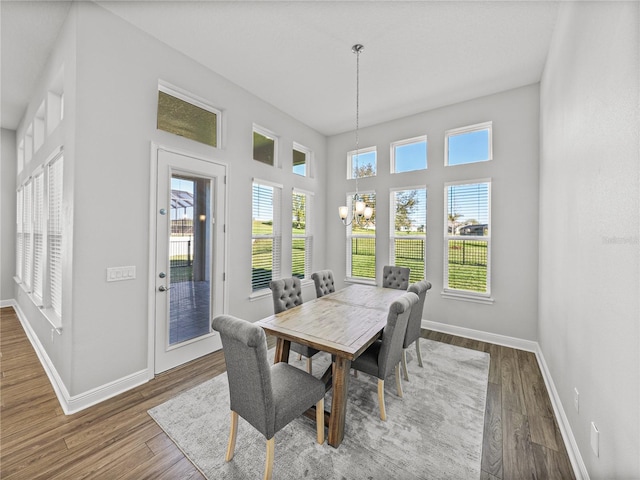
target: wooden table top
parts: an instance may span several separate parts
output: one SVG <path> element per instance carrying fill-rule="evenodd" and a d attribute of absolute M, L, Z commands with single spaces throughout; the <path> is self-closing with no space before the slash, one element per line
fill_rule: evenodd
<path fill-rule="evenodd" d="M 372 286 L 358 285 L 351 285 L 343 289 L 320 298 L 315 299 L 281 313 L 267 317 L 257 322 L 266 332 L 281 338 L 303 344 L 352 360 L 356 358 L 377 338 L 380 332 L 386 325 L 388 310 L 391 303 L 405 291 Z"/>

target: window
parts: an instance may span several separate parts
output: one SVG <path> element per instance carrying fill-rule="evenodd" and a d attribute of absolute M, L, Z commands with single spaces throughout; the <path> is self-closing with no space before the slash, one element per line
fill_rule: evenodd
<path fill-rule="evenodd" d="M 294 190 L 292 197 L 292 275 L 302 279 L 311 277 L 311 265 L 312 243 L 310 216 L 310 206 L 311 194 Z"/>
<path fill-rule="evenodd" d="M 32 284 L 33 246 L 32 229 L 33 231 L 32 216 L 33 181 L 30 178 L 24 186 L 23 211 L 23 262 L 22 281 L 25 288 L 28 292 L 31 292 Z"/>
<path fill-rule="evenodd" d="M 475 183 L 466 183 L 450 184 L 445 187 L 445 275 L 444 282 L 445 290 L 453 290 L 468 294 L 489 296 L 490 292 L 490 260 L 491 230 L 490 219 L 491 185 L 490 181 L 479 181 Z"/>
<path fill-rule="evenodd" d="M 22 281 L 23 276 L 24 244 L 23 211 L 24 193 L 24 188 L 20 187 L 17 191 L 16 202 L 16 276 L 18 280 Z"/>
<path fill-rule="evenodd" d="M 395 142 L 391 144 L 391 173 L 399 173 L 427 169 L 427 136 L 423 136 Z"/>
<path fill-rule="evenodd" d="M 371 147 L 364 149 L 359 149 L 357 156 L 355 151 L 348 152 L 347 157 L 347 161 L 348 165 L 347 170 L 347 179 L 351 179 L 367 177 L 376 175 L 377 152 L 375 147 Z"/>
<path fill-rule="evenodd" d="M 273 133 L 254 125 L 253 134 L 253 159 L 272 166 L 276 166 L 277 137 Z"/>
<path fill-rule="evenodd" d="M 452 166 L 487 161 L 492 160 L 492 121 L 479 124 L 445 131 L 445 165 Z"/>
<path fill-rule="evenodd" d="M 34 177 L 33 208 L 33 246 L 34 250 L 33 271 L 33 293 L 36 298 L 38 303 L 41 304 L 43 296 L 44 272 L 44 257 L 45 253 L 44 238 L 45 217 L 44 216 L 44 172 L 42 171 Z"/>
<path fill-rule="evenodd" d="M 62 299 L 62 247 L 63 235 L 62 224 L 63 176 L 63 157 L 60 155 L 51 162 L 48 166 L 48 224 L 47 235 L 48 269 L 50 296 L 50 306 L 58 317 L 61 317 Z"/>
<path fill-rule="evenodd" d="M 266 182 L 254 180 L 252 188 L 252 291 L 260 290 L 269 288 L 269 282 L 273 279 L 278 279 L 280 274 L 281 229 L 280 224 L 281 186 Z"/>
<path fill-rule="evenodd" d="M 376 268 L 376 258 L 375 254 L 376 238 L 375 217 L 376 219 L 375 206 L 375 192 L 359 192 L 360 198 L 365 201 L 366 205 L 373 208 L 373 214 L 369 222 L 361 226 L 353 223 L 346 228 L 347 245 L 346 272 L 348 278 L 372 280 L 375 282 Z M 353 206 L 353 195 L 348 195 L 347 202 L 348 211 L 352 212 Z"/>
<path fill-rule="evenodd" d="M 309 162 L 311 154 L 311 151 L 305 147 L 294 142 L 293 147 L 293 173 L 303 176 L 310 176 L 309 171 Z"/>
<path fill-rule="evenodd" d="M 193 140 L 214 147 L 218 147 L 218 140 L 220 136 L 220 111 L 174 88 L 159 84 L 158 91 L 157 128 L 161 130 Z"/>
<path fill-rule="evenodd" d="M 390 260 L 393 265 L 410 268 L 410 283 L 425 279 L 425 259 L 427 204 L 427 192 L 425 187 L 391 191 L 390 212 Z"/>

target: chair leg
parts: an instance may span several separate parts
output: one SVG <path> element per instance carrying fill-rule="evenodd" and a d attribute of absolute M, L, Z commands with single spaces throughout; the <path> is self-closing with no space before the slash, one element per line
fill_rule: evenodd
<path fill-rule="evenodd" d="M 384 398 L 384 380 L 380 379 L 378 379 L 378 399 L 379 403 L 380 415 L 381 420 L 386 421 L 386 412 Z"/>
<path fill-rule="evenodd" d="M 266 462 L 265 467 L 264 480 L 271 480 L 273 475 L 274 452 L 275 448 L 275 437 L 271 437 L 273 438 L 267 440 L 266 445 Z"/>
<path fill-rule="evenodd" d="M 234 454 L 235 446 L 236 442 L 238 421 L 238 415 L 236 411 L 231 411 L 231 423 L 230 432 L 225 461 L 229 462 L 233 458 Z"/>
<path fill-rule="evenodd" d="M 400 363 L 398 363 L 395 367 L 396 384 L 398 396 L 403 398 L 403 394 L 400 373 Z"/>
<path fill-rule="evenodd" d="M 409 380 L 406 357 L 406 349 L 403 349 L 401 362 L 402 361 L 403 374 L 404 378 L 405 381 L 409 381 Z"/>
<path fill-rule="evenodd" d="M 308 357 L 306 361 L 307 371 L 310 374 L 312 374 L 312 358 L 310 357 Z"/>
<path fill-rule="evenodd" d="M 422 356 L 421 358 L 420 342 L 420 338 L 417 338 L 415 344 L 416 342 L 416 352 L 418 360 L 418 363 L 420 367 L 423 367 Z"/>
<path fill-rule="evenodd" d="M 322 444 L 324 443 L 324 436 L 325 432 L 324 431 L 325 427 L 324 422 L 324 397 L 316 403 L 316 413 L 317 435 L 317 443 Z"/>

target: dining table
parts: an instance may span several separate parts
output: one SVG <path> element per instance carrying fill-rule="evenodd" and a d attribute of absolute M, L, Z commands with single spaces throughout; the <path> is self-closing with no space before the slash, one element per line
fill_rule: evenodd
<path fill-rule="evenodd" d="M 332 363 L 322 376 L 327 389 L 332 391 L 331 410 L 325 412 L 325 422 L 328 426 L 328 445 L 338 448 L 344 438 L 349 377 L 351 362 L 366 350 L 380 335 L 386 324 L 388 312 L 391 303 L 407 291 L 362 284 L 351 284 L 344 288 L 304 303 L 283 312 L 266 317 L 256 322 L 266 333 L 276 337 L 276 344 L 274 362 L 288 362 L 291 342 L 301 343 L 332 355 Z M 315 418 L 315 406 L 307 413 L 310 418 Z"/>

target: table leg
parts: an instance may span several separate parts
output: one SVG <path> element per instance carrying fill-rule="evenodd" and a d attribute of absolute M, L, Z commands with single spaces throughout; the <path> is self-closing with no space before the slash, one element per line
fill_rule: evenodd
<path fill-rule="evenodd" d="M 290 341 L 277 337 L 274 360 L 274 364 L 276 363 L 283 362 L 288 363 L 289 357 L 290 345 Z"/>
<path fill-rule="evenodd" d="M 333 387 L 331 413 L 328 436 L 328 444 L 336 448 L 340 445 L 343 439 L 346 416 L 347 399 L 349 374 L 351 361 L 338 355 L 335 360 L 333 372 Z"/>

